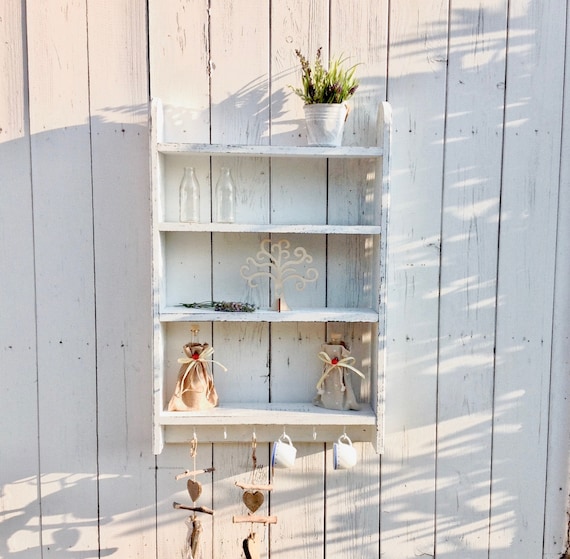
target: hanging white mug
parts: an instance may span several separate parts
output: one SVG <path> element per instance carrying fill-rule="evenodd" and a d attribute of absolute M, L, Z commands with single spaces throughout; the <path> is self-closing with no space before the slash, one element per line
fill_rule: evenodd
<path fill-rule="evenodd" d="M 344 470 L 352 468 L 357 462 L 357 453 L 356 448 L 353 447 L 351 439 L 344 433 L 333 446 L 333 464 L 335 470 Z"/>
<path fill-rule="evenodd" d="M 296 457 L 297 450 L 293 445 L 289 436 L 283 433 L 273 446 L 271 461 L 272 466 L 278 468 L 291 468 L 294 464 Z"/>

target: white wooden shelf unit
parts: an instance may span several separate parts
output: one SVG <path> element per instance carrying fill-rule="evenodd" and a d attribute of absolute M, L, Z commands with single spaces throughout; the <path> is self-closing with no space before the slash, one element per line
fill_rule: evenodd
<path fill-rule="evenodd" d="M 332 442 L 345 432 L 355 441 L 370 441 L 379 453 L 383 450 L 385 283 L 391 108 L 386 102 L 380 105 L 377 132 L 378 146 L 329 148 L 289 146 L 218 145 L 164 141 L 166 112 L 158 98 L 152 102 L 151 148 L 153 216 L 153 286 L 154 452 L 160 454 L 165 443 L 186 443 L 196 436 L 200 442 L 250 442 L 253 435 L 259 443 L 276 440 L 284 430 L 295 442 Z M 258 291 L 247 287 L 239 271 L 247 256 L 255 256 L 262 238 L 281 239 L 284 234 L 293 247 L 305 246 L 320 274 L 315 286 L 285 294 L 292 311 L 271 311 L 271 286 L 268 280 Z M 229 368 L 227 373 L 212 367 L 221 405 L 211 410 L 196 412 L 166 412 L 177 378 L 182 346 L 190 340 L 191 325 L 200 325 L 199 339 L 215 347 L 215 358 Z M 334 332 L 342 333 L 367 380 L 355 384 L 363 408 L 358 411 L 332 411 L 311 404 L 323 364 L 316 358 L 322 343 Z M 212 223 L 210 202 L 219 166 L 231 166 L 238 193 L 236 224 Z M 185 166 L 195 166 L 201 186 L 201 223 L 181 223 L 178 219 L 178 186 Z M 206 301 L 244 301 L 257 296 L 258 309 L 248 314 L 184 308 L 180 303 Z"/>

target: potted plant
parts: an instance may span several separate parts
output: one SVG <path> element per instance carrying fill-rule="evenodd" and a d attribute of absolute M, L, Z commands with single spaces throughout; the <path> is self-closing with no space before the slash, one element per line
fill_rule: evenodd
<path fill-rule="evenodd" d="M 324 66 L 322 59 L 322 46 L 317 51 L 315 60 L 312 66 L 298 48 L 295 52 L 301 64 L 302 74 L 302 88 L 290 87 L 304 102 L 304 106 L 308 144 L 314 146 L 340 146 L 342 142 L 342 136 L 344 125 L 348 112 L 348 108 L 345 102 L 353 95 L 358 87 L 359 83 L 355 77 L 356 65 L 346 68 L 342 67 L 346 59 L 336 58 L 332 59 L 328 67 Z"/>

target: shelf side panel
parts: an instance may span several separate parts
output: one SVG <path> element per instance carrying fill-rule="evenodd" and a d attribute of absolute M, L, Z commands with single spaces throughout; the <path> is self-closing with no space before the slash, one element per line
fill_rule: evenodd
<path fill-rule="evenodd" d="M 381 217 L 380 221 L 382 232 L 380 237 L 379 260 L 377 270 L 379 277 L 377 282 L 379 307 L 377 365 L 375 369 L 377 377 L 373 380 L 376 389 L 375 406 L 378 420 L 376 441 L 374 445 L 378 453 L 383 453 L 385 436 L 385 382 L 387 358 L 387 325 L 388 285 L 387 262 L 389 234 L 390 210 L 391 155 L 392 125 L 392 108 L 388 102 L 381 102 L 378 111 L 378 142 L 383 149 L 384 155 L 382 159 L 377 161 L 377 174 L 381 179 L 382 194 L 381 199 Z"/>

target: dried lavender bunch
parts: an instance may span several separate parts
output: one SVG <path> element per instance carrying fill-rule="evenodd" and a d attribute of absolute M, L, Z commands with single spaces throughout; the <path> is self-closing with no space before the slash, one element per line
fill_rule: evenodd
<path fill-rule="evenodd" d="M 195 308 L 212 309 L 216 311 L 229 312 L 252 312 L 256 310 L 255 305 L 249 303 L 241 302 L 212 301 L 211 301 L 207 301 L 203 302 L 183 303 L 179 304 L 186 308 Z"/>

